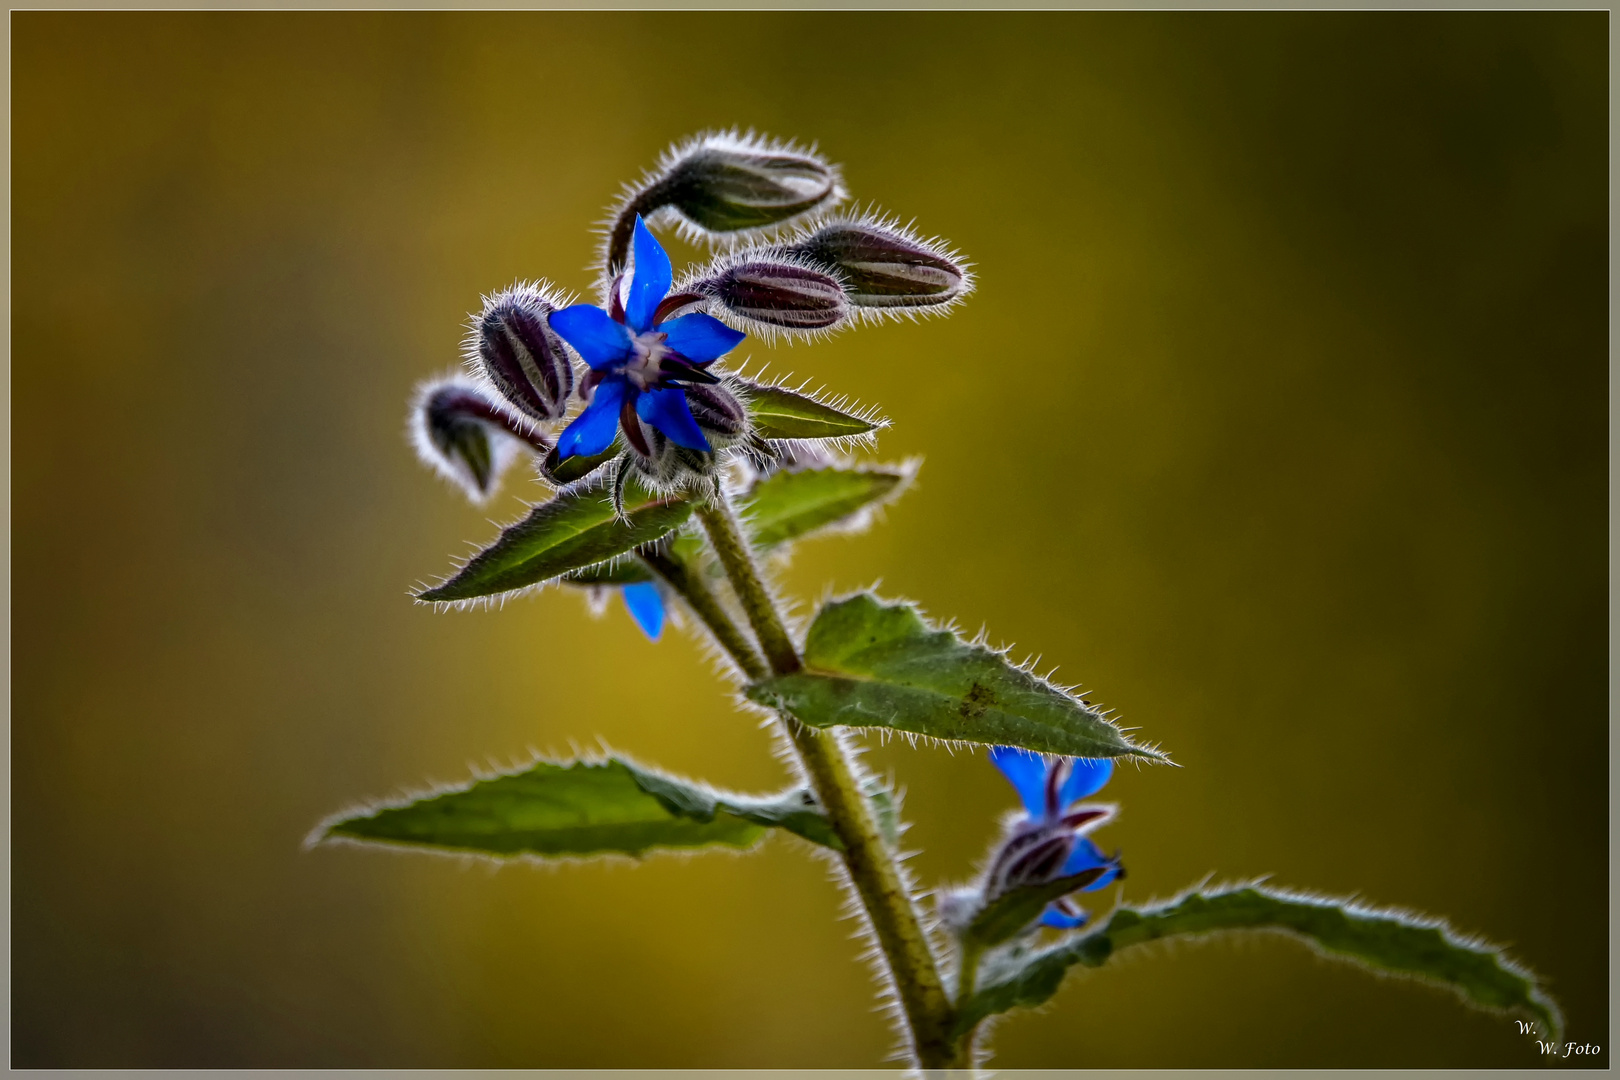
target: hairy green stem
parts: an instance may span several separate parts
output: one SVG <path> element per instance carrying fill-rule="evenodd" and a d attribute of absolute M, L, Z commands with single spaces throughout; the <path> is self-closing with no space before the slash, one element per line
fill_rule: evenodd
<path fill-rule="evenodd" d="M 753 644 L 736 624 L 704 581 L 700 572 L 670 554 L 645 550 L 637 553 L 644 564 L 667 583 L 687 604 L 750 682 L 767 677 L 769 671 Z"/>
<path fill-rule="evenodd" d="M 844 845 L 843 861 L 870 920 L 907 1019 L 919 1065 L 928 1070 L 958 1067 L 962 1048 L 952 1036 L 954 1013 L 939 974 L 936 961 L 897 861 L 881 835 L 851 759 L 835 734 L 810 728 L 783 713 L 781 721 L 798 754 L 823 809 Z M 789 674 L 802 668 L 801 661 L 771 595 L 760 576 L 749 545 L 723 492 L 697 513 L 774 674 Z"/>
<path fill-rule="evenodd" d="M 773 673 L 780 675 L 798 671 L 802 665 L 796 649 L 776 609 L 774 600 L 760 578 L 750 546 L 743 535 L 725 494 L 721 491 L 715 501 L 699 506 L 697 514 L 724 569 Z"/>
<path fill-rule="evenodd" d="M 960 1015 L 975 992 L 978 970 L 983 953 L 982 946 L 970 938 L 961 943 L 957 976 L 957 987 L 954 1007 L 956 1014 Z M 961 1032 L 955 1042 L 950 1067 L 954 1069 L 971 1069 L 973 1065 L 973 1046 L 976 1036 L 976 1027 L 971 1030 Z"/>

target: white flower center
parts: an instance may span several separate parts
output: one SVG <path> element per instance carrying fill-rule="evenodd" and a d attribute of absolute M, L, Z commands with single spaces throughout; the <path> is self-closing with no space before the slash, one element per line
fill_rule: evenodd
<path fill-rule="evenodd" d="M 640 334 L 632 333 L 631 358 L 622 370 L 639 391 L 645 391 L 657 383 L 661 375 L 661 361 L 671 350 L 666 346 L 667 333 L 650 331 Z"/>

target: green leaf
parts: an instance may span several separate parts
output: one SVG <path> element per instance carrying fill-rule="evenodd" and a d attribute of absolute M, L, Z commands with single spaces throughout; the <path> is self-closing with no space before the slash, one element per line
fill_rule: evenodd
<path fill-rule="evenodd" d="M 805 395 L 776 386 L 769 386 L 744 382 L 745 402 L 756 434 L 767 439 L 851 438 L 869 433 L 887 425 L 885 421 L 871 419 L 825 404 Z"/>
<path fill-rule="evenodd" d="M 912 462 L 845 467 L 833 467 L 779 472 L 759 480 L 738 499 L 740 513 L 750 522 L 756 545 L 767 550 L 811 534 L 852 523 L 864 512 L 895 500 L 908 488 L 916 468 Z M 646 566 L 633 559 L 620 559 L 588 567 L 569 575 L 566 582 L 582 586 L 629 584 L 653 579 Z M 687 529 L 674 538 L 671 555 L 690 564 L 700 555 L 704 541 Z M 719 566 L 711 566 L 712 573 L 719 574 Z"/>
<path fill-rule="evenodd" d="M 580 456 L 572 456 L 565 460 L 559 460 L 559 451 L 554 447 L 543 459 L 541 469 L 544 475 L 555 484 L 562 485 L 580 480 L 594 472 L 622 452 L 616 444 L 600 454 L 588 457 Z"/>
<path fill-rule="evenodd" d="M 840 726 L 900 730 L 945 740 L 1020 747 L 1038 752 L 1097 758 L 1130 755 L 1163 761 L 1163 754 L 1133 742 L 1098 711 L 1065 691 L 1010 663 L 1000 653 L 960 640 L 953 632 L 932 629 L 908 603 L 886 604 L 867 592 L 825 604 L 810 627 L 803 654 L 804 671 L 759 681 L 746 689 L 747 696 L 756 703 L 788 712 L 802 722 L 817 727 Z"/>
<path fill-rule="evenodd" d="M 638 559 L 622 558 L 592 565 L 571 574 L 565 580 L 566 584 L 582 586 L 618 586 L 649 581 L 653 579 L 652 572 Z"/>
<path fill-rule="evenodd" d="M 417 594 L 419 601 L 456 601 L 496 595 L 527 587 L 598 564 L 662 537 L 685 522 L 694 508 L 684 495 L 646 498 L 634 504 L 627 498 L 627 521 L 617 517 L 606 489 L 592 489 L 564 494 L 534 508 L 524 520 L 505 529 L 495 542 L 476 555 L 448 581 Z"/>
<path fill-rule="evenodd" d="M 1350 901 L 1321 898 L 1258 886 L 1247 886 L 1209 892 L 1195 891 L 1159 906 L 1117 909 L 1102 927 L 1043 950 L 1011 950 L 986 962 L 979 988 L 958 1017 L 958 1032 L 967 1032 L 988 1016 L 1021 1006 L 1036 1006 L 1053 997 L 1069 967 L 1078 964 L 1097 968 L 1125 949 L 1156 940 L 1232 931 L 1272 931 L 1299 938 L 1326 957 L 1350 961 L 1378 972 L 1406 976 L 1448 987 L 1473 1006 L 1490 1010 L 1516 1011 L 1535 1019 L 1555 1042 L 1563 1028 L 1560 1012 L 1531 974 L 1510 961 L 1496 947 L 1455 934 L 1445 923 L 1395 911 L 1368 908 Z"/>
<path fill-rule="evenodd" d="M 493 777 L 401 804 L 341 819 L 324 827 L 320 838 L 340 838 L 505 856 L 577 856 L 608 853 L 638 855 L 652 848 L 690 848 L 714 845 L 752 847 L 769 828 L 780 828 L 839 851 L 841 843 L 807 789 L 797 789 L 766 797 L 737 796 L 653 771 L 617 757 L 598 762 L 538 763 L 520 772 Z"/>
<path fill-rule="evenodd" d="M 833 467 L 778 472 L 756 482 L 741 501 L 740 513 L 751 528 L 754 541 L 760 548 L 770 548 L 822 529 L 849 521 L 867 510 L 897 498 L 910 483 L 915 467 L 905 464 L 843 468 Z"/>

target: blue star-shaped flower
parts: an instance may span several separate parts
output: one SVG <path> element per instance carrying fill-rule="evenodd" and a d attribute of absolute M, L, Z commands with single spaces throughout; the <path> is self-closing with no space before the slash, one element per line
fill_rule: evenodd
<path fill-rule="evenodd" d="M 1098 821 L 1096 810 L 1074 809 L 1074 804 L 1100 790 L 1112 775 L 1113 761 L 1106 759 L 1097 760 L 1047 757 L 1012 747 L 994 747 L 990 752 L 990 760 L 1016 788 L 1028 814 L 1028 825 L 1049 829 L 1067 826 L 1078 831 Z M 1090 839 L 1077 835 L 1072 850 L 1053 877 L 1072 876 L 1091 869 L 1103 868 L 1104 872 L 1080 891 L 1100 890 L 1124 874 L 1120 858 L 1104 856 Z M 1068 930 L 1083 925 L 1089 915 L 1062 898 L 1047 907 L 1040 920 L 1044 925 Z"/>
<path fill-rule="evenodd" d="M 609 312 L 590 304 L 577 304 L 550 314 L 550 327 L 578 352 L 592 370 L 579 387 L 589 403 L 584 411 L 564 430 L 557 443 L 559 461 L 574 456 L 595 456 L 607 449 L 621 425 L 633 443 L 642 439 L 634 416 L 652 426 L 677 446 L 708 453 L 712 448 L 687 404 L 685 386 L 719 382 L 704 369 L 733 348 L 747 336 L 706 314 L 694 313 L 666 321 L 662 317 L 675 309 L 664 304 L 673 280 L 670 259 L 638 215 L 634 229 L 634 267 L 627 298 L 622 296 L 617 280 L 612 287 Z M 692 298 L 670 298 L 683 304 Z"/>

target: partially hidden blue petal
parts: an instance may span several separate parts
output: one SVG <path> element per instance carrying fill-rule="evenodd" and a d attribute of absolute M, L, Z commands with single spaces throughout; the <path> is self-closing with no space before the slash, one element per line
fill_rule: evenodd
<path fill-rule="evenodd" d="M 657 586 L 649 581 L 622 586 L 621 592 L 624 602 L 632 617 L 650 640 L 657 641 L 661 634 L 665 620 L 665 605 Z"/>
<path fill-rule="evenodd" d="M 627 361 L 631 351 L 631 336 L 624 325 L 615 321 L 603 310 L 593 305 L 578 304 L 551 313 L 548 320 L 552 329 L 577 351 L 590 367 L 597 370 L 604 370 Z"/>
<path fill-rule="evenodd" d="M 559 462 L 574 456 L 590 457 L 602 453 L 612 442 L 618 429 L 620 413 L 625 394 L 630 390 L 627 378 L 620 376 L 610 376 L 596 386 L 592 400 L 583 412 L 566 428 L 558 439 L 557 448 Z"/>
<path fill-rule="evenodd" d="M 672 266 L 666 253 L 638 215 L 635 224 L 633 247 L 634 253 L 634 269 L 625 311 L 627 324 L 639 334 L 649 329 L 658 306 L 670 289 L 672 282 Z"/>
<path fill-rule="evenodd" d="M 1054 904 L 1047 907 L 1040 918 L 1040 923 L 1046 926 L 1064 930 L 1079 928 L 1089 920 L 1089 913 L 1079 909 L 1075 916 L 1069 916 Z"/>
<path fill-rule="evenodd" d="M 1113 759 L 1094 759 L 1076 758 L 1071 761 L 1071 772 L 1062 785 L 1059 795 L 1060 806 L 1064 808 L 1099 791 L 1110 779 L 1114 766 Z"/>
<path fill-rule="evenodd" d="M 1100 867 L 1106 867 L 1105 872 L 1092 882 L 1082 887 L 1080 891 L 1095 891 L 1104 887 L 1116 880 L 1120 873 L 1120 866 L 1117 861 L 1104 855 L 1091 840 L 1082 837 L 1078 840 L 1061 870 L 1059 876 L 1070 876 Z"/>
<path fill-rule="evenodd" d="M 714 317 L 701 313 L 693 313 L 659 324 L 655 329 L 668 335 L 666 345 L 696 365 L 707 364 L 735 348 L 748 335 L 729 327 Z"/>
<path fill-rule="evenodd" d="M 709 452 L 711 447 L 692 415 L 683 391 L 676 388 L 654 388 L 641 393 L 636 402 L 636 410 L 641 419 L 651 424 L 677 445 L 689 449 Z"/>
<path fill-rule="evenodd" d="M 991 748 L 989 755 L 992 762 L 1014 786 L 1023 802 L 1029 817 L 1039 819 L 1045 816 L 1045 789 L 1047 766 L 1042 756 L 1018 748 L 998 746 Z"/>

